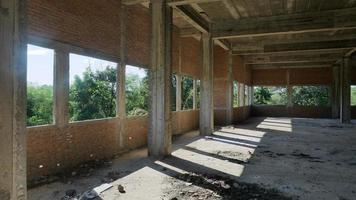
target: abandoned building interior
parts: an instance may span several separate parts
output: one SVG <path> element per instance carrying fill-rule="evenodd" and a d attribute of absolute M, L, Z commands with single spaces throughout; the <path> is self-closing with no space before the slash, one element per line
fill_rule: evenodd
<path fill-rule="evenodd" d="M 249 199 L 356 200 L 356 0 L 86 0 L 0 0 L 0 200 L 103 199 L 159 199 L 170 200 L 193 199 Z"/>

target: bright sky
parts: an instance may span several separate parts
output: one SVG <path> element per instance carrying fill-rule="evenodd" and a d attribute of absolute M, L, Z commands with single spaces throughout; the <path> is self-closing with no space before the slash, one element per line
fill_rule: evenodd
<path fill-rule="evenodd" d="M 27 82 L 32 83 L 39 85 L 47 84 L 48 85 L 53 85 L 54 55 L 54 51 L 50 49 L 40 47 L 32 45 L 28 45 L 27 60 L 28 65 L 27 68 Z M 116 66 L 116 63 L 84 56 L 75 54 L 70 54 L 70 83 L 72 83 L 75 75 L 81 76 L 82 74 L 89 65 L 93 71 L 100 70 L 104 70 L 108 66 Z M 140 78 L 146 76 L 146 73 L 144 69 L 138 68 L 133 66 L 127 65 L 126 68 L 126 74 L 137 74 Z"/>

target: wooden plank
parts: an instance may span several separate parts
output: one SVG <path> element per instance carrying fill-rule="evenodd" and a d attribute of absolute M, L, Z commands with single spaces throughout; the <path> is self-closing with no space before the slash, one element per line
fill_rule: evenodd
<path fill-rule="evenodd" d="M 236 20 L 226 20 L 214 23 L 211 30 L 213 38 L 228 38 L 251 37 L 268 35 L 287 34 L 303 33 L 323 31 L 327 31 L 351 29 L 356 29 L 356 8 L 348 8 L 350 9 L 345 9 L 324 11 L 316 13 L 314 12 L 275 16 L 246 19 Z"/>

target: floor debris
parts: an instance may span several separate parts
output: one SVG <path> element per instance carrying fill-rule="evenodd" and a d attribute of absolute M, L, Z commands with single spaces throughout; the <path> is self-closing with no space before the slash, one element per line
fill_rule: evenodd
<path fill-rule="evenodd" d="M 215 175 L 203 174 L 186 173 L 177 176 L 176 178 L 183 181 L 192 183 L 192 185 L 182 184 L 177 184 L 174 190 L 168 192 L 171 200 L 172 199 L 182 200 L 189 199 L 218 200 L 222 199 L 227 200 L 237 199 L 242 200 L 251 200 L 255 199 L 262 200 L 290 200 L 297 199 L 297 197 L 292 197 L 286 196 L 281 192 L 275 189 L 269 189 L 262 185 L 239 182 L 229 178 Z"/>

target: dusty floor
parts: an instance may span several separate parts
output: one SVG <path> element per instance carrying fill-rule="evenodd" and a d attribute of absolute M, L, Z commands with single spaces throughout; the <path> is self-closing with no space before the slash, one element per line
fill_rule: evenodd
<path fill-rule="evenodd" d="M 101 194 L 99 199 L 125 199 L 129 200 L 144 199 L 226 199 L 222 192 L 217 191 L 198 180 L 192 180 L 186 173 L 206 174 L 204 176 L 218 175 L 236 180 L 236 184 L 227 181 L 232 187 L 240 187 L 238 182 L 247 183 L 256 183 L 265 188 L 270 188 L 278 190 L 294 199 L 315 200 L 321 199 L 332 200 L 356 200 L 356 125 L 341 125 L 333 120 L 282 118 L 252 118 L 243 124 L 233 127 L 223 127 L 215 131 L 214 135 L 207 137 L 198 136 L 196 132 L 183 135 L 174 142 L 174 151 L 170 157 L 160 160 L 153 160 L 146 157 L 146 149 L 137 150 L 123 155 L 112 161 L 109 166 L 94 171 L 87 177 L 76 177 L 66 181 L 59 181 L 29 190 L 29 200 L 61 199 L 69 189 L 74 189 L 79 193 L 89 190 L 105 182 L 109 182 L 115 186 Z M 117 184 L 123 186 L 125 193 L 119 193 Z M 258 196 L 251 199 L 265 199 Z M 215 179 L 220 184 L 226 184 Z M 238 196 L 233 199 L 242 199 Z M 212 182 L 207 177 L 207 182 Z"/>

